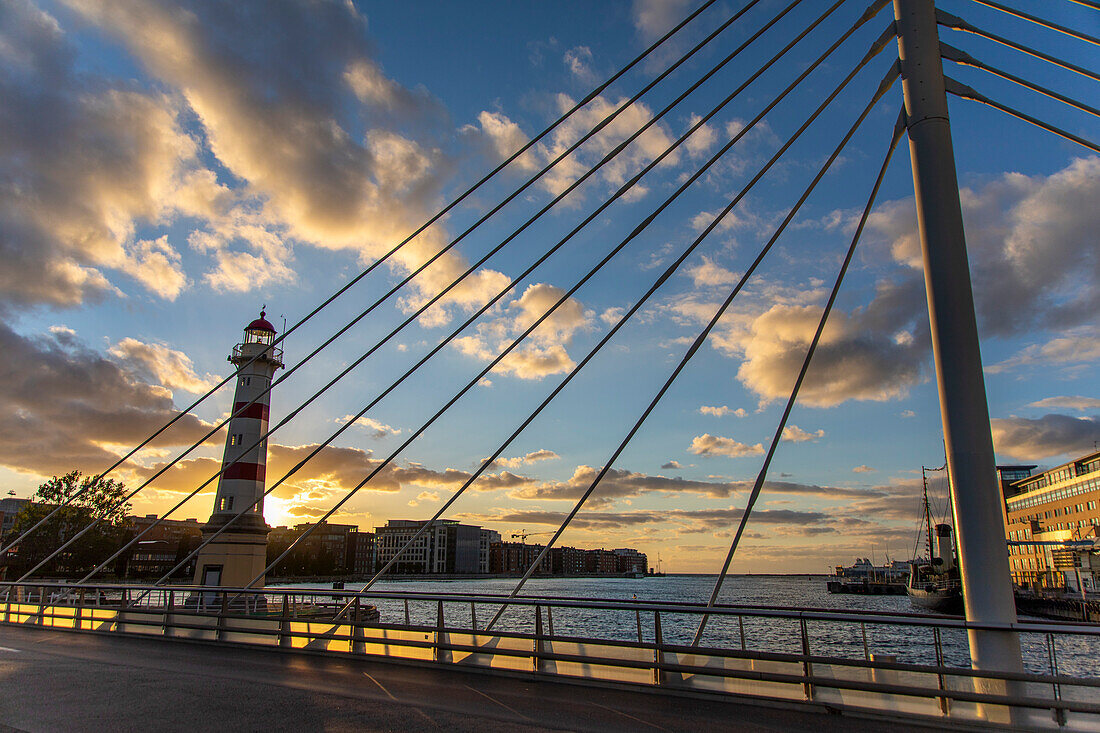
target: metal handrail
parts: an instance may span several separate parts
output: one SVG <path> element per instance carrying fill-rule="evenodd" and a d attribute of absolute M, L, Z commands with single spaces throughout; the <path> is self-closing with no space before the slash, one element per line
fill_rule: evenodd
<path fill-rule="evenodd" d="M 238 594 L 253 596 L 297 596 L 322 598 L 330 604 L 336 600 L 369 599 L 413 600 L 426 602 L 500 604 L 523 607 L 544 606 L 598 610 L 747 617 L 932 627 L 962 630 L 991 630 L 1027 633 L 1053 633 L 1100 637 L 1100 624 L 1065 621 L 1019 621 L 1009 624 L 978 623 L 952 616 L 874 611 L 848 612 L 817 608 L 721 604 L 710 606 L 673 601 L 645 601 L 525 595 L 512 597 L 506 595 L 411 591 L 370 591 L 363 593 L 343 590 L 312 588 L 243 588 L 190 585 L 155 586 L 124 584 L 75 585 L 57 582 L 24 582 L 20 583 L 0 583 L 0 600 L 5 597 L 4 590 L 16 587 L 57 589 L 69 596 L 78 591 L 113 591 L 146 592 L 159 596 L 169 593 Z"/>

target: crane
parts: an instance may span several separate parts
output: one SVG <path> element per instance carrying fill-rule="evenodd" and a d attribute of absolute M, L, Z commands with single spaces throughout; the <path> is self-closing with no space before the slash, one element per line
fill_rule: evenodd
<path fill-rule="evenodd" d="M 531 536 L 536 536 L 553 534 L 553 531 L 549 531 L 529 533 L 523 528 L 520 533 L 515 533 L 511 535 L 511 539 L 520 538 L 522 543 L 526 543 L 526 539 Z"/>

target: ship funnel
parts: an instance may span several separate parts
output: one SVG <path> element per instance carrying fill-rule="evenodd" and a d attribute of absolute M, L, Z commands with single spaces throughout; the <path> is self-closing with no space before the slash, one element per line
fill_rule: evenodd
<path fill-rule="evenodd" d="M 952 529 L 950 525 L 946 524 L 939 524 L 935 525 L 937 562 L 936 563 L 938 572 L 946 572 L 950 570 L 954 567 L 954 554 L 952 546 Z"/>

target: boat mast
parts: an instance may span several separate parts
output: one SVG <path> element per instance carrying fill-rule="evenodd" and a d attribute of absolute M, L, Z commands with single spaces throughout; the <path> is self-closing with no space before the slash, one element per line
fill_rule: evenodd
<path fill-rule="evenodd" d="M 923 501 L 924 514 L 926 529 L 926 535 L 929 563 L 929 567 L 932 568 L 932 563 L 934 556 L 933 541 L 930 508 L 928 496 L 928 489 L 926 472 L 926 468 L 922 465 Z"/>

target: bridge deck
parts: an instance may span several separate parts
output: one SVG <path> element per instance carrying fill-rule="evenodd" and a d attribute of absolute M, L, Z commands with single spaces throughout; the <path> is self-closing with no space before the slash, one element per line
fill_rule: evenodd
<path fill-rule="evenodd" d="M 577 730 L 622 731 L 657 730 L 734 730 L 757 731 L 801 730 L 896 731 L 898 723 L 835 714 L 813 707 L 788 708 L 664 695 L 456 670 L 444 670 L 285 652 L 0 626 L 0 730 L 104 730 L 293 730 L 435 730 Z"/>

